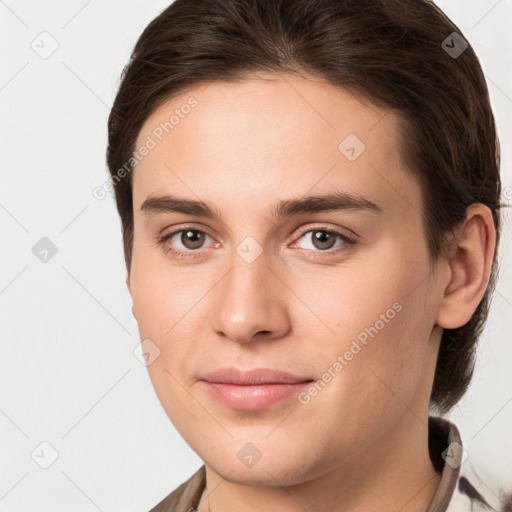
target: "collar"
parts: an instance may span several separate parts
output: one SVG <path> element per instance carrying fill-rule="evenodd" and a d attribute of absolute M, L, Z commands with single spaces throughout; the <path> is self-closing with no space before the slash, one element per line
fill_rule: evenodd
<path fill-rule="evenodd" d="M 463 445 L 460 433 L 456 425 L 446 419 L 435 416 L 429 416 L 428 426 L 429 430 L 429 451 L 431 460 L 436 471 L 441 472 L 441 479 L 437 489 L 428 507 L 426 512 L 496 512 L 507 510 L 493 490 L 484 483 L 475 471 L 475 467 Z"/>
<path fill-rule="evenodd" d="M 441 473 L 440 483 L 430 503 L 425 512 L 503 512 L 512 510 L 512 506 L 507 502 L 510 509 L 497 496 L 479 477 L 463 445 L 459 431 L 455 424 L 443 418 L 435 416 L 429 416 L 428 423 L 429 434 L 428 439 L 430 457 L 435 470 Z M 183 483 L 149 512 L 189 512 L 197 509 L 206 483 L 205 465 L 203 464 L 188 480 Z"/>

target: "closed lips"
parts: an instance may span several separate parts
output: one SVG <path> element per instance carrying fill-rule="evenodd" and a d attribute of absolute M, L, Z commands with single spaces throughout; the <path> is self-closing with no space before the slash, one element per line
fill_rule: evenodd
<path fill-rule="evenodd" d="M 263 368 L 259 368 L 246 371 L 239 370 L 232 367 L 230 368 L 223 368 L 204 374 L 200 379 L 211 383 L 228 384 L 246 386 L 250 386 L 270 384 L 294 384 L 313 381 L 312 377 L 300 377 L 284 371 Z"/>

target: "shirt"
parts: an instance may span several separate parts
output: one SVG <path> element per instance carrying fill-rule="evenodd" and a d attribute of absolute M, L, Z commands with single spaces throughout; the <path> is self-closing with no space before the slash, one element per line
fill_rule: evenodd
<path fill-rule="evenodd" d="M 478 476 L 473 465 L 464 449 L 459 431 L 455 424 L 441 417 L 430 416 L 428 420 L 429 429 L 428 440 L 430 458 L 436 471 L 441 472 L 441 478 L 437 489 L 430 503 L 425 512 L 512 512 L 512 495 L 499 498 Z M 149 512 L 196 512 L 206 483 L 206 474 L 204 463 L 190 478 L 179 486 L 153 508 Z"/>

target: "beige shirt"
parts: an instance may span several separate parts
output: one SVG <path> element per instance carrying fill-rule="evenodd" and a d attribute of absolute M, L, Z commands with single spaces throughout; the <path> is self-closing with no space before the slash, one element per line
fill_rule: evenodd
<path fill-rule="evenodd" d="M 429 416 L 429 450 L 431 459 L 435 469 L 441 473 L 441 479 L 437 490 L 425 512 L 512 512 L 512 500 L 510 496 L 500 498 L 479 479 L 463 447 L 459 431 L 455 425 L 442 417 Z M 206 483 L 205 465 L 202 465 L 192 476 L 173 491 L 153 508 L 149 512 L 196 512 Z"/>

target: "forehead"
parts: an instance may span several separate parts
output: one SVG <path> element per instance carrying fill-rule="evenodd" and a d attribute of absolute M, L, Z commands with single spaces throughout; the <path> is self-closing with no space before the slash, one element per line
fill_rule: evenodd
<path fill-rule="evenodd" d="M 149 194 L 172 192 L 188 196 L 195 195 L 221 201 L 230 198 L 229 202 L 270 198 L 285 190 L 302 195 L 309 191 L 324 192 L 333 186 L 358 193 L 370 193 L 386 203 L 404 195 L 419 194 L 418 185 L 401 163 L 399 147 L 401 141 L 400 120 L 394 112 L 384 110 L 368 102 L 363 102 L 346 90 L 323 81 L 288 75 L 251 78 L 235 83 L 213 82 L 192 88 L 164 103 L 147 118 L 139 134 L 135 149 L 148 145 L 153 146 L 137 164 L 133 172 L 134 206 L 140 205 Z"/>

